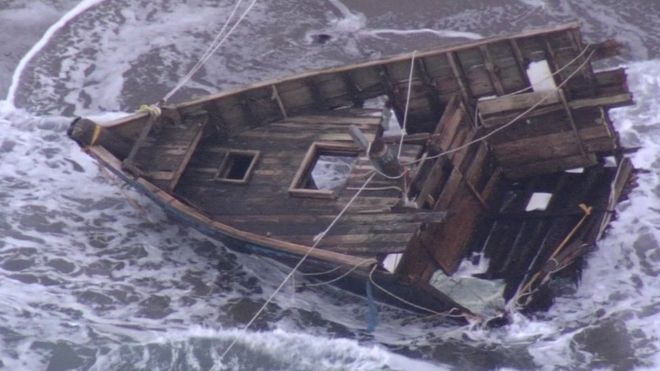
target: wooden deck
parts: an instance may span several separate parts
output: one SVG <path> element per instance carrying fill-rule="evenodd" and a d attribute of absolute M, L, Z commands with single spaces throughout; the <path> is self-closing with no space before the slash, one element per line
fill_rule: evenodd
<path fill-rule="evenodd" d="M 332 200 L 309 197 L 290 197 L 289 192 L 291 181 L 303 160 L 311 144 L 317 142 L 339 142 L 352 147 L 352 140 L 348 132 L 349 125 L 357 125 L 372 141 L 379 130 L 381 119 L 380 110 L 352 109 L 334 111 L 327 115 L 300 115 L 248 130 L 229 138 L 218 141 L 214 138 L 200 143 L 174 193 L 215 219 L 232 227 L 303 245 L 311 245 L 314 238 L 329 224 L 362 184 L 373 167 L 365 154 L 359 156 L 343 190 Z M 400 201 L 401 191 L 391 190 L 369 190 L 359 197 L 347 213 L 322 241 L 319 248 L 357 255 L 371 256 L 404 251 L 407 242 L 423 222 L 442 220 L 444 214 L 425 211 L 419 212 L 402 208 L 394 208 Z M 222 148 L 236 148 L 260 151 L 259 161 L 248 184 L 219 184 L 213 177 L 222 158 Z M 414 160 L 422 147 L 418 145 L 404 145 L 404 159 Z M 370 183 L 370 187 L 393 186 L 393 182 L 380 177 Z"/>

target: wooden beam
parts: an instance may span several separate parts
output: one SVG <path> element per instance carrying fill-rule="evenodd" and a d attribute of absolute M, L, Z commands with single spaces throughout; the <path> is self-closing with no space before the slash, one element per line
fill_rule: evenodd
<path fill-rule="evenodd" d="M 598 163 L 598 159 L 593 153 L 589 153 L 586 160 L 582 155 L 570 156 L 558 158 L 557 157 L 528 164 L 511 166 L 503 166 L 502 171 L 505 177 L 513 180 L 525 178 L 535 175 L 552 173 L 574 168 L 591 166 Z"/>
<path fill-rule="evenodd" d="M 360 87 L 356 85 L 352 77 L 351 71 L 347 71 L 339 74 L 343 80 L 347 89 L 349 95 L 353 103 L 356 107 L 363 105 L 364 100 L 359 98 Z"/>
<path fill-rule="evenodd" d="M 598 85 L 595 76 L 593 68 L 591 63 L 586 63 L 582 68 L 582 72 L 586 78 L 589 82 L 589 89 L 590 95 L 594 96 L 598 94 Z M 578 55 L 583 52 L 586 47 L 583 43 L 579 30 L 570 31 L 571 38 L 575 51 Z M 586 60 L 588 53 L 585 52 L 583 56 L 574 62 L 577 67 Z"/>
<path fill-rule="evenodd" d="M 193 137 L 186 151 L 182 157 L 177 167 L 172 171 L 172 177 L 167 186 L 167 191 L 173 192 L 177 185 L 181 177 L 197 147 L 203 135 L 205 129 L 208 122 L 208 115 L 200 115 L 201 121 L 196 123 L 191 124 L 197 126 L 195 135 Z"/>
<path fill-rule="evenodd" d="M 554 79 L 556 86 L 560 86 L 563 81 L 562 73 L 556 73 L 560 68 L 556 59 L 556 54 L 553 48 L 546 35 L 542 37 L 545 53 L 546 52 L 547 61 Z"/>
<path fill-rule="evenodd" d="M 506 166 L 519 165 L 531 162 L 563 157 L 576 154 L 576 150 L 573 139 L 575 134 L 572 132 L 558 132 L 539 136 L 523 138 L 518 140 L 498 144 L 493 146 L 493 151 L 501 164 Z M 586 152 L 605 152 L 615 150 L 608 132 L 604 126 L 596 126 L 578 130 L 578 134 L 584 143 Z"/>
<path fill-rule="evenodd" d="M 527 67 L 525 59 L 520 49 L 517 41 L 514 37 L 508 40 L 519 69 L 520 75 L 523 81 L 527 87 L 531 87 L 531 83 L 527 74 Z"/>
<path fill-rule="evenodd" d="M 490 100 L 479 102 L 479 109 L 481 114 L 482 124 L 486 129 L 492 129 L 508 123 L 512 119 L 519 115 L 520 111 L 524 110 L 539 102 L 545 94 L 556 94 L 552 92 L 538 92 L 536 93 L 529 93 L 497 98 Z M 581 99 L 567 101 L 569 107 L 573 110 L 577 110 L 587 108 L 609 108 L 626 106 L 632 104 L 632 95 L 628 93 L 614 95 Z M 527 118 L 544 115 L 565 109 L 561 102 L 561 98 L 557 95 L 552 95 L 542 103 L 534 110 L 524 117 Z M 489 115 L 483 114 L 488 111 Z M 501 113 L 496 113 L 501 109 Z M 552 104 L 545 104 L 549 102 Z"/>
<path fill-rule="evenodd" d="M 241 107 L 244 118 L 244 127 L 253 127 L 259 123 L 257 117 L 254 113 L 252 109 L 252 105 L 248 102 L 246 98 L 238 96 L 239 102 L 240 107 Z"/>
<path fill-rule="evenodd" d="M 255 89 L 274 84 L 306 78 L 315 75 L 320 75 L 331 74 L 353 70 L 361 68 L 372 67 L 409 60 L 411 55 L 407 53 L 392 57 L 379 59 L 363 63 L 331 68 L 321 71 L 312 71 L 290 77 L 271 80 L 258 83 L 245 87 L 237 88 L 181 104 L 179 107 L 181 108 L 199 105 L 210 100 L 214 100 L 233 95 L 239 92 L 251 89 Z M 554 33 L 563 32 L 570 29 L 579 29 L 580 26 L 578 22 L 571 22 L 562 25 L 542 28 L 512 35 L 506 35 L 488 38 L 455 46 L 439 49 L 427 51 L 422 51 L 417 54 L 417 58 L 429 56 L 439 56 L 451 52 L 471 49 L 481 45 L 505 41 L 512 39 L 523 39 L 549 33 Z"/>
<path fill-rule="evenodd" d="M 132 172 L 138 171 L 140 170 L 135 167 L 134 160 L 140 148 L 144 143 L 150 132 L 153 126 L 159 119 L 154 116 L 150 116 L 146 123 L 142 128 L 138 137 L 134 143 L 128 155 L 124 160 L 122 166 L 123 169 L 126 169 Z"/>
<path fill-rule="evenodd" d="M 521 111 L 529 108 L 546 98 L 540 105 L 539 107 L 557 104 L 561 102 L 560 98 L 556 91 L 542 91 L 540 92 L 533 92 L 504 96 L 486 100 L 479 101 L 477 105 L 479 113 L 483 116 L 495 115 L 510 111 Z"/>
<path fill-rule="evenodd" d="M 456 52 L 450 52 L 446 55 L 453 74 L 455 78 L 460 89 L 461 95 L 466 105 L 471 101 L 471 95 L 466 84 L 465 80 L 465 76 L 457 56 Z"/>
<path fill-rule="evenodd" d="M 272 86 L 271 84 L 272 90 L 272 99 L 275 99 L 282 115 L 283 120 L 284 119 L 288 119 L 288 115 L 286 109 L 280 96 L 276 85 L 274 83 Z"/>
<path fill-rule="evenodd" d="M 558 90 L 562 103 L 565 109 L 573 132 L 581 153 L 586 162 L 588 160 L 587 153 L 585 146 L 582 140 L 579 135 L 577 126 L 573 116 L 572 110 L 567 101 L 564 93 L 562 90 Z"/>
<path fill-rule="evenodd" d="M 325 101 L 322 96 L 318 87 L 313 79 L 307 79 L 305 84 L 310 92 L 313 101 L 315 106 L 321 110 L 325 110 L 326 109 L 325 105 Z"/>
<path fill-rule="evenodd" d="M 634 170 L 634 168 L 629 158 L 623 158 L 617 167 L 617 171 L 614 179 L 611 184 L 611 189 L 608 202 L 607 211 L 602 221 L 596 238 L 597 240 L 601 238 L 613 215 L 615 206 L 619 201 L 623 193 L 626 186 L 630 180 Z"/>
<path fill-rule="evenodd" d="M 490 208 L 487 203 L 481 195 L 480 193 L 471 181 L 457 168 L 455 168 L 455 171 L 457 171 L 462 180 L 476 200 L 477 200 L 484 211 L 490 211 Z"/>
<path fill-rule="evenodd" d="M 483 45 L 479 48 L 487 71 L 490 77 L 491 82 L 498 96 L 501 96 L 505 94 L 505 90 L 496 70 L 496 67 L 489 52 L 487 45 Z"/>
<path fill-rule="evenodd" d="M 435 117 L 439 117 L 442 113 L 441 104 L 440 98 L 437 92 L 433 79 L 429 73 L 424 58 L 417 58 L 415 60 L 417 67 L 418 73 L 426 87 L 427 98 L 433 111 Z"/>
<path fill-rule="evenodd" d="M 403 121 L 403 116 L 404 108 L 397 99 L 399 94 L 399 90 L 392 81 L 386 65 L 382 64 L 379 69 L 379 75 L 383 86 L 395 110 L 394 110 L 398 120 L 401 124 Z"/>
<path fill-rule="evenodd" d="M 579 109 L 599 106 L 601 107 L 612 108 L 625 106 L 633 104 L 633 97 L 631 93 L 624 93 L 611 96 L 607 96 L 583 99 L 569 101 L 569 106 L 573 109 Z"/>

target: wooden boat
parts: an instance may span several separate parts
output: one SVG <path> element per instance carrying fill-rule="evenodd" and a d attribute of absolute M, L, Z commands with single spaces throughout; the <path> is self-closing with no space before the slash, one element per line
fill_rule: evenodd
<path fill-rule="evenodd" d="M 508 309 L 536 310 L 548 305 L 561 281 L 576 281 L 582 259 L 603 234 L 618 202 L 623 197 L 635 173 L 608 115 L 609 108 L 633 104 L 622 67 L 595 72 L 592 63 L 617 55 L 621 44 L 611 41 L 585 45 L 577 23 L 330 69 L 260 83 L 184 103 L 153 108 L 102 125 L 85 118 L 73 122 L 68 134 L 102 165 L 154 200 L 172 217 L 240 251 L 262 255 L 297 268 L 310 282 L 331 283 L 363 296 L 371 291 L 375 299 L 417 312 L 450 317 L 459 322 L 481 316 L 455 296 L 439 289 L 443 281 L 453 281 L 462 264 L 489 263 L 471 280 L 500 282 Z M 323 182 L 315 172 L 328 161 L 349 168 L 332 182 Z M 406 130 L 392 136 L 386 126 L 390 111 Z M 372 102 L 379 97 L 387 97 L 379 107 Z"/>

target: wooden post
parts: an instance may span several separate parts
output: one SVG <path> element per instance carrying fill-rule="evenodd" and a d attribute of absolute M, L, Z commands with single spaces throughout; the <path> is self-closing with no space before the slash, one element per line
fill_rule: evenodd
<path fill-rule="evenodd" d="M 105 147 L 117 157 L 123 157 L 128 155 L 131 150 L 131 143 L 118 135 L 104 128 L 93 121 L 85 118 L 76 118 L 71 124 L 67 132 L 70 137 L 84 147 L 91 146 L 99 144 Z"/>
<path fill-rule="evenodd" d="M 367 151 L 367 150 L 369 146 L 369 142 L 365 135 L 362 132 L 358 127 L 354 125 L 350 125 L 349 129 L 349 133 L 356 144 L 362 151 Z"/>
<path fill-rule="evenodd" d="M 489 51 L 487 45 L 482 45 L 480 48 L 481 55 L 485 66 L 491 80 L 492 85 L 494 88 L 498 96 L 501 96 L 505 94 L 505 91 L 497 70 L 497 67 L 494 63 Z"/>

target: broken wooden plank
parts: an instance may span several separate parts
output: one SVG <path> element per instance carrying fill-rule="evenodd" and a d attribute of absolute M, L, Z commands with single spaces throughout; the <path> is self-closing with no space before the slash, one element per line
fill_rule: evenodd
<path fill-rule="evenodd" d="M 565 157 L 579 152 L 575 146 L 574 137 L 574 133 L 570 132 L 560 132 L 503 143 L 493 146 L 493 151 L 499 162 L 505 166 L 523 164 L 540 160 Z M 578 134 L 585 146 L 586 152 L 597 152 L 610 151 L 615 150 L 608 132 L 608 130 L 603 126 L 580 129 Z"/>
<path fill-rule="evenodd" d="M 632 95 L 629 93 L 615 95 L 581 99 L 568 101 L 568 106 L 573 110 L 605 107 L 610 108 L 626 106 L 632 104 Z M 481 101 L 480 103 L 485 103 L 487 108 L 491 113 L 489 117 L 482 115 L 482 121 L 483 126 L 489 129 L 493 129 L 509 123 L 515 118 L 519 116 L 522 112 L 518 112 L 495 114 L 498 102 L 486 103 L 490 101 Z M 522 119 L 546 115 L 553 112 L 564 110 L 566 108 L 560 102 L 559 98 L 555 103 L 555 96 L 553 92 L 548 100 L 554 103 L 545 105 L 545 101 L 532 111 L 525 115 Z M 527 108 L 529 108 L 540 101 L 545 96 L 549 96 L 539 93 L 537 101 L 523 98 L 519 101 L 508 106 L 523 112 L 525 105 L 530 104 Z M 526 93 L 530 95 L 536 93 Z"/>
<path fill-rule="evenodd" d="M 480 100 L 477 105 L 480 115 L 483 117 L 505 113 L 509 111 L 521 111 L 529 108 L 537 104 L 541 107 L 560 103 L 561 101 L 557 91 L 543 91 L 541 92 L 531 92 L 505 96 L 484 100 Z"/>
<path fill-rule="evenodd" d="M 534 175 L 547 174 L 569 169 L 592 166 L 598 163 L 596 155 L 592 153 L 589 153 L 586 159 L 581 155 L 569 156 L 561 158 L 556 158 L 523 165 L 518 165 L 514 167 L 502 167 L 502 170 L 505 176 L 509 179 L 520 179 Z"/>

